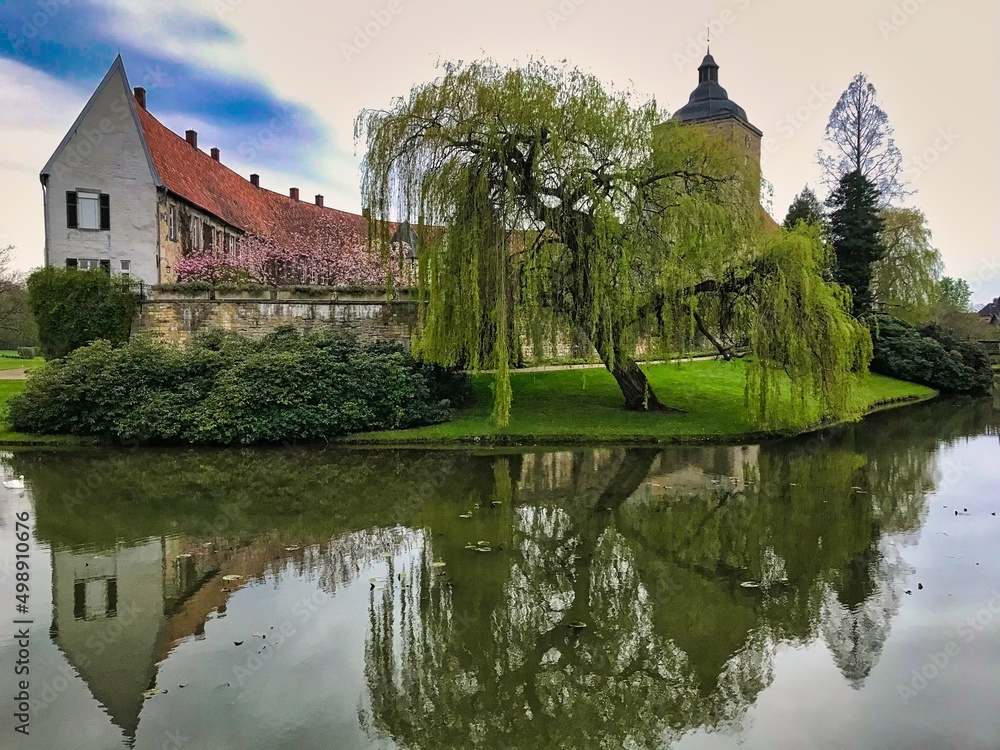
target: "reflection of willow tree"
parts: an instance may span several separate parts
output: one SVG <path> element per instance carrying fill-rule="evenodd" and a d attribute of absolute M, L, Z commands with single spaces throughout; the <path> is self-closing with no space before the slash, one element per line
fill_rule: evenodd
<path fill-rule="evenodd" d="M 745 455 L 733 449 L 599 451 L 497 459 L 494 486 L 474 489 L 466 504 L 480 503 L 469 521 L 458 518 L 465 506 L 430 507 L 424 513 L 428 541 L 412 577 L 371 592 L 372 629 L 366 656 L 371 707 L 363 716 L 370 731 L 408 748 L 659 746 L 691 729 L 733 727 L 770 680 L 773 649 L 782 641 L 806 642 L 825 636 L 845 677 L 858 686 L 874 665 L 896 610 L 905 569 L 898 558 L 897 541 L 919 530 L 934 483 L 935 456 L 941 441 L 983 432 L 996 419 L 976 407 L 928 406 L 826 433 L 821 437 L 764 446 L 749 465 L 737 465 Z M 463 549 L 468 541 L 503 542 L 504 550 L 482 553 Z M 695 483 L 691 467 L 710 467 Z M 445 561 L 447 576 L 430 563 Z"/>

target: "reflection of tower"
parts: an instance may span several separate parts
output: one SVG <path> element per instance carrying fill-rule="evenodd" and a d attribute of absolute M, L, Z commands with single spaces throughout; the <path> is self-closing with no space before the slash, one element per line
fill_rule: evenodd
<path fill-rule="evenodd" d="M 892 537 L 884 537 L 866 553 L 864 569 L 867 574 L 867 582 L 853 581 L 839 593 L 830 588 L 822 605 L 820 629 L 841 672 L 854 688 L 860 689 L 880 657 L 883 646 L 889 635 L 892 620 L 900 608 L 905 580 L 912 572 L 912 568 L 902 559 L 898 541 Z M 851 599 L 864 592 L 864 598 L 856 602 Z M 851 573 L 848 581 L 861 571 Z"/>

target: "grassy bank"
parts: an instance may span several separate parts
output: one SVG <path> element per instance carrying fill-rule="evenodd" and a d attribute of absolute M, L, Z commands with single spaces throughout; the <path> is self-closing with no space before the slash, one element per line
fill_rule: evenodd
<path fill-rule="evenodd" d="M 787 408 L 775 428 L 763 431 L 754 421 L 744 405 L 744 364 L 701 361 L 679 364 L 654 365 L 646 368 L 651 383 L 663 402 L 684 410 L 684 414 L 637 414 L 621 409 L 622 397 L 612 377 L 603 369 L 572 370 L 514 373 L 511 379 L 515 399 L 509 427 L 500 430 L 491 425 L 491 376 L 475 377 L 476 403 L 458 414 L 452 422 L 410 430 L 359 434 L 345 438 L 343 442 L 358 444 L 417 444 L 436 445 L 469 443 L 487 445 L 672 442 L 726 442 L 792 434 L 817 426 L 815 419 L 796 419 Z M 858 405 L 865 410 L 928 399 L 936 394 L 931 389 L 873 374 L 857 393 Z M 93 444 L 93 440 L 69 436 L 27 435 L 11 431 L 7 417 L 7 401 L 23 389 L 24 380 L 0 380 L 0 446 L 48 446 Z"/>
<path fill-rule="evenodd" d="M 609 373 L 602 369 L 516 373 L 512 377 L 514 400 L 509 427 L 500 430 L 490 424 L 491 404 L 490 375 L 475 378 L 477 402 L 448 423 L 410 430 L 361 434 L 345 438 L 345 442 L 365 444 L 428 444 L 469 443 L 506 445 L 513 444 L 542 444 L 733 441 L 792 434 L 818 426 L 817 417 L 797 418 L 785 407 L 775 427 L 762 431 L 744 404 L 744 365 L 740 362 L 697 361 L 680 364 L 655 365 L 645 368 L 653 388 L 665 404 L 683 409 L 685 413 L 642 414 L 623 411 L 621 394 Z M 889 405 L 925 400 L 936 395 L 932 389 L 872 374 L 856 394 L 858 406 L 867 411 Z"/>
<path fill-rule="evenodd" d="M 12 430 L 7 417 L 7 404 L 10 399 L 22 391 L 26 381 L 22 380 L 0 380 L 0 446 L 42 446 L 81 445 L 92 444 L 94 441 L 72 436 L 44 435 L 31 435 L 16 432 Z"/>
<path fill-rule="evenodd" d="M 31 370 L 43 366 L 45 362 L 44 358 L 40 357 L 29 359 L 20 358 L 12 355 L 17 353 L 8 350 L 0 351 L 0 370 L 5 370 L 20 369 Z"/>

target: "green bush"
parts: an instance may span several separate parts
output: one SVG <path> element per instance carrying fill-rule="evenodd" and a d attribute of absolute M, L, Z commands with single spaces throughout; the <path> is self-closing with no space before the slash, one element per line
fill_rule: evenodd
<path fill-rule="evenodd" d="M 24 359 L 32 359 L 38 356 L 38 347 L 22 346 L 17 349 L 18 357 Z"/>
<path fill-rule="evenodd" d="M 987 352 L 978 343 L 960 340 L 946 330 L 935 324 L 918 329 L 900 320 L 887 317 L 877 317 L 870 324 L 874 347 L 874 357 L 870 368 L 873 372 L 928 386 L 946 393 L 964 393 L 975 394 L 989 392 L 993 386 L 993 372 Z"/>
<path fill-rule="evenodd" d="M 139 298 L 134 286 L 136 282 L 125 276 L 113 276 L 101 269 L 85 271 L 47 266 L 32 273 L 27 282 L 29 307 L 38 326 L 38 336 L 43 354 L 48 359 L 59 358 L 98 339 L 107 340 L 116 345 L 126 342 L 130 335 L 132 323 L 138 308 Z"/>
<path fill-rule="evenodd" d="M 323 439 L 360 431 L 405 428 L 444 421 L 472 392 L 466 375 L 421 363 L 395 344 L 366 344 L 329 334 L 302 335 L 286 327 L 257 342 L 224 332 L 207 332 L 186 350 L 157 345 L 141 338 L 116 348 L 106 341 L 97 341 L 49 364 L 29 380 L 23 393 L 10 401 L 10 421 L 17 431 L 42 434 L 70 434 L 145 441 L 178 441 L 209 444 L 244 444 L 301 439 Z"/>

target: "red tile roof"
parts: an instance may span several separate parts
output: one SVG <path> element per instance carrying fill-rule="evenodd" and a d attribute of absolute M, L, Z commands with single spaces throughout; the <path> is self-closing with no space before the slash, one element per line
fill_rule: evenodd
<path fill-rule="evenodd" d="M 295 200 L 287 196 L 254 186 L 245 178 L 191 145 L 185 139 L 169 130 L 137 102 L 137 108 L 145 139 L 154 165 L 165 187 L 171 192 L 229 224 L 242 230 L 290 247 L 303 243 L 334 249 L 342 248 L 348 243 L 356 247 L 367 243 L 367 221 L 362 216 Z"/>

